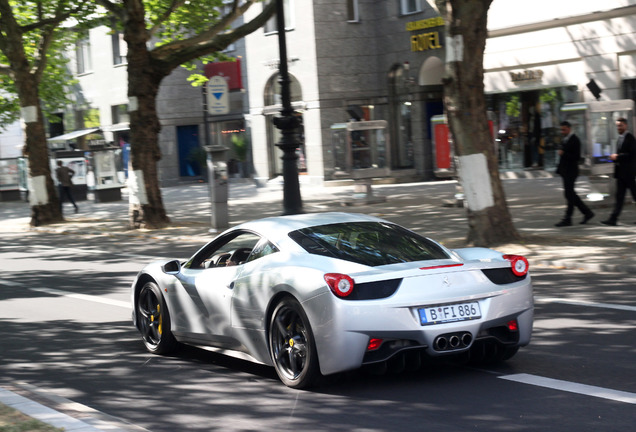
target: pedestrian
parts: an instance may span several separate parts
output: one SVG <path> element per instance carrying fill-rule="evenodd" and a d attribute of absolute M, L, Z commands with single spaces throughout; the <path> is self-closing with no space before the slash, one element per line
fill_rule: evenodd
<path fill-rule="evenodd" d="M 560 125 L 561 133 L 563 137 L 562 145 L 558 152 L 560 158 L 556 172 L 562 177 L 563 182 L 564 194 L 567 201 L 566 213 L 563 219 L 554 225 L 558 227 L 572 226 L 572 217 L 575 207 L 579 209 L 584 216 L 579 224 L 585 224 L 594 217 L 594 214 L 575 192 L 575 181 L 579 174 L 579 161 L 581 157 L 581 144 L 580 140 L 572 131 L 571 124 L 567 121 L 563 121 Z"/>
<path fill-rule="evenodd" d="M 618 218 L 622 210 L 627 189 L 630 190 L 634 201 L 636 201 L 636 139 L 633 134 L 627 130 L 627 120 L 623 118 L 616 119 L 616 126 L 619 136 L 617 142 L 617 152 L 609 156 L 614 163 L 614 177 L 616 180 L 616 199 L 613 211 L 608 219 L 601 222 L 603 225 L 616 226 Z"/>
<path fill-rule="evenodd" d="M 63 165 L 62 161 L 58 159 L 57 163 L 58 167 L 56 169 L 56 176 L 59 183 L 58 188 L 59 194 L 60 208 L 60 212 L 62 212 L 62 205 L 65 195 L 73 205 L 75 209 L 75 213 L 79 212 L 78 211 L 78 207 L 73 197 L 71 189 L 72 187 L 72 178 L 75 173 L 75 171 L 68 167 Z"/>

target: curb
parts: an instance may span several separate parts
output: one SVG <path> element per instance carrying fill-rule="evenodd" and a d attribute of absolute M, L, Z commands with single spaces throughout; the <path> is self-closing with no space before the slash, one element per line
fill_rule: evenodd
<path fill-rule="evenodd" d="M 30 417 L 57 428 L 61 428 L 66 431 L 81 432 L 98 432 L 102 431 L 84 422 L 54 410 L 24 397 L 0 387 L 0 403 L 10 407 Z"/>
<path fill-rule="evenodd" d="M 16 410 L 30 417 L 65 431 L 74 432 L 148 432 L 148 430 L 91 408 L 60 396 L 50 394 L 46 391 L 25 383 L 15 383 L 16 391 L 24 391 L 35 399 L 51 401 L 52 406 L 64 406 L 79 413 L 78 418 L 63 413 L 5 388 L 0 386 L 0 403 Z"/>

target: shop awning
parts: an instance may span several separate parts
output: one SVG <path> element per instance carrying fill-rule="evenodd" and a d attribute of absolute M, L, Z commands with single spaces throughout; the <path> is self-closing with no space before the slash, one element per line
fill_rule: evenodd
<path fill-rule="evenodd" d="M 79 130 L 71 132 L 61 135 L 57 136 L 47 139 L 48 142 L 63 142 L 71 140 L 90 134 L 100 131 L 100 128 L 91 128 L 89 129 Z"/>
<path fill-rule="evenodd" d="M 119 123 L 112 125 L 108 126 L 104 126 L 101 128 L 105 131 L 110 132 L 117 132 L 126 131 L 130 130 L 130 126 L 128 122 L 124 122 L 123 123 Z"/>
<path fill-rule="evenodd" d="M 232 90 L 239 90 L 243 88 L 242 83 L 240 57 L 234 60 L 236 61 L 215 62 L 204 64 L 204 72 L 206 77 L 210 78 L 214 76 L 219 76 L 223 77 L 227 80 L 229 89 Z"/>

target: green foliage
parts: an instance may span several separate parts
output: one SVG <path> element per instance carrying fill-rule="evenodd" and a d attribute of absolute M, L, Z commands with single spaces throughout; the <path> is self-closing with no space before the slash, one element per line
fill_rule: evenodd
<path fill-rule="evenodd" d="M 558 94 L 556 90 L 554 89 L 542 89 L 539 97 L 541 102 L 546 103 L 550 103 L 558 99 Z"/>
<path fill-rule="evenodd" d="M 186 80 L 191 83 L 193 87 L 200 87 L 206 84 L 208 80 L 208 77 L 204 75 L 203 71 L 201 69 L 201 65 L 204 65 L 213 61 L 236 61 L 236 58 L 230 57 L 222 53 L 215 53 L 215 54 L 199 59 L 195 62 L 189 62 L 181 66 L 189 71 L 194 72 Z"/>
<path fill-rule="evenodd" d="M 506 103 L 506 114 L 510 117 L 519 117 L 520 115 L 521 105 L 520 94 L 512 94 L 509 99 Z"/>
<path fill-rule="evenodd" d="M 100 127 L 101 125 L 100 117 L 100 113 L 99 109 L 95 108 L 90 108 L 85 110 L 83 114 L 84 127 L 89 128 Z"/>
<path fill-rule="evenodd" d="M 8 76 L 0 75 L 0 131 L 15 121 L 19 119 L 20 113 L 20 104 L 15 92 L 13 80 L 11 80 Z"/>
<path fill-rule="evenodd" d="M 83 1 L 61 0 L 52 1 L 24 0 L 11 0 L 9 4 L 18 24 L 22 26 L 30 26 L 21 35 L 23 49 L 32 74 L 42 64 L 46 64 L 39 85 L 39 92 L 44 115 L 51 121 L 55 120 L 54 113 L 62 110 L 70 101 L 67 96 L 71 93 L 68 88 L 75 83 L 68 69 L 68 59 L 65 54 L 69 47 L 73 47 L 78 34 L 62 24 L 36 25 L 43 20 L 52 19 L 61 12 L 69 12 L 80 5 L 84 14 L 92 11 L 94 7 L 91 3 Z M 8 74 L 0 74 L 0 127 L 6 126 L 19 118 L 20 112 L 20 105 L 15 84 L 15 71 L 11 69 Z M 51 42 L 45 52 L 45 58 L 41 57 L 42 49 L 41 45 L 44 38 L 44 33 L 53 30 Z M 10 63 L 4 52 L 0 49 L 0 66 L 11 67 Z M 77 13 L 73 17 L 81 17 Z M 8 36 L 5 32 L 1 37 Z M 5 3 L 9 0 L 0 0 Z"/>
<path fill-rule="evenodd" d="M 165 20 L 165 13 L 173 2 L 165 0 L 144 0 L 147 18 L 150 26 L 159 26 L 155 36 L 159 39 L 155 46 L 161 46 L 171 42 L 185 40 L 206 30 L 230 11 L 228 4 L 222 0 L 198 0 L 186 1 L 187 5 L 178 8 L 172 12 L 169 18 Z M 205 85 L 208 79 L 203 73 L 200 66 L 215 61 L 226 61 L 234 59 L 221 52 L 217 52 L 199 58 L 195 61 L 185 63 L 180 66 L 193 73 L 187 78 L 194 88 Z"/>
<path fill-rule="evenodd" d="M 146 11 L 147 21 L 153 26 L 160 23 L 160 28 L 155 35 L 159 40 L 158 46 L 176 40 L 184 40 L 206 29 L 220 18 L 225 8 L 223 0 L 196 0 L 186 1 L 187 4 L 174 10 L 168 19 L 164 20 L 165 14 L 168 9 L 174 2 L 170 0 L 144 0 L 144 4 Z"/>
<path fill-rule="evenodd" d="M 248 147 L 246 137 L 242 134 L 234 134 L 231 136 L 231 140 L 233 147 L 234 152 L 238 160 L 242 162 L 246 160 Z"/>

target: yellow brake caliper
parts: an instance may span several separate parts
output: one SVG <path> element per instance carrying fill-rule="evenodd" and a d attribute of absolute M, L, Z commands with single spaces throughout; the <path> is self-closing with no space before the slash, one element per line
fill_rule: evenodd
<path fill-rule="evenodd" d="M 161 335 L 162 333 L 162 315 L 160 309 L 160 304 L 157 305 L 157 310 L 159 317 L 158 333 Z"/>

